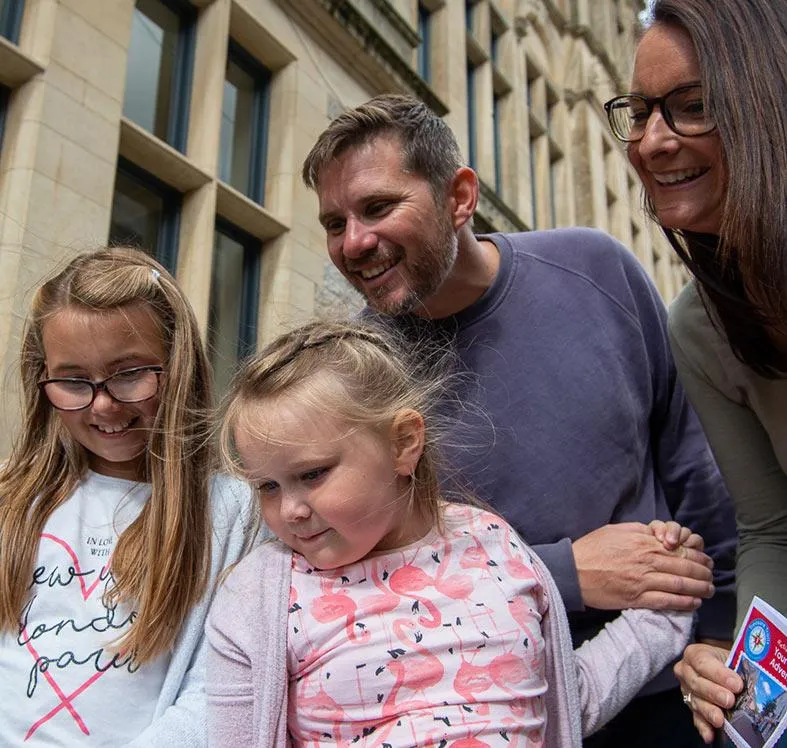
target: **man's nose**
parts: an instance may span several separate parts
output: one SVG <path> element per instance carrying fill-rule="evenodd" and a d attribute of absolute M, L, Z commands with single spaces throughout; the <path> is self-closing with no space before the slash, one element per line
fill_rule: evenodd
<path fill-rule="evenodd" d="M 342 251 L 345 258 L 358 259 L 377 247 L 377 237 L 374 231 L 362 221 L 352 217 L 347 220 L 344 234 Z"/>

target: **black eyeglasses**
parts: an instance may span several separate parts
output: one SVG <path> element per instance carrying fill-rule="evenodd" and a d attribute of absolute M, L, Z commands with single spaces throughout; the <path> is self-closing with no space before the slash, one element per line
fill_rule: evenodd
<path fill-rule="evenodd" d="M 83 378 L 55 378 L 39 381 L 38 386 L 55 409 L 66 411 L 75 411 L 84 409 L 92 405 L 99 391 L 103 390 L 115 401 L 121 403 L 137 403 L 150 399 L 158 393 L 160 376 L 164 371 L 162 366 L 150 365 L 120 371 L 103 380 L 96 382 Z"/>
<path fill-rule="evenodd" d="M 661 97 L 647 97 L 637 94 L 629 94 L 613 98 L 604 104 L 611 129 L 616 138 L 626 143 L 637 142 L 644 136 L 647 124 L 654 107 L 658 106 L 667 125 L 678 135 L 689 137 L 703 135 L 712 131 L 716 126 L 705 111 L 701 86 L 696 84 L 676 88 Z"/>

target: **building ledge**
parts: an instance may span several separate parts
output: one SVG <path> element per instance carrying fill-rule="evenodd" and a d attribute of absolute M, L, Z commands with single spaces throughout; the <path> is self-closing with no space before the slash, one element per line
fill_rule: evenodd
<path fill-rule="evenodd" d="M 287 226 L 278 220 L 263 207 L 224 182 L 217 181 L 216 213 L 247 233 L 263 241 L 271 239 L 284 233 L 288 230 Z"/>
<path fill-rule="evenodd" d="M 45 67 L 33 58 L 21 51 L 17 46 L 0 35 L 0 84 L 10 88 L 16 88 L 44 71 Z"/>
<path fill-rule="evenodd" d="M 181 153 L 129 119 L 124 117 L 121 121 L 120 132 L 119 155 L 181 192 L 185 193 L 199 188 L 212 180 L 211 176 L 192 163 Z"/>

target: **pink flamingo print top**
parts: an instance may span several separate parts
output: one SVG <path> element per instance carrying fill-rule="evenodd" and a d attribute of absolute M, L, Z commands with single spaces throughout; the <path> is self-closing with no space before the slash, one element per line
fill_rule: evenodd
<path fill-rule="evenodd" d="M 545 590 L 517 533 L 500 517 L 475 507 L 447 504 L 443 534 L 434 531 L 413 545 L 372 555 L 352 565 L 324 572 L 310 567 L 304 557 L 294 553 L 288 627 L 288 662 L 289 684 L 288 728 L 294 745 L 408 746 L 417 744 L 462 748 L 542 746 L 547 715 L 542 697 L 547 688 L 541 620 L 548 606 Z"/>

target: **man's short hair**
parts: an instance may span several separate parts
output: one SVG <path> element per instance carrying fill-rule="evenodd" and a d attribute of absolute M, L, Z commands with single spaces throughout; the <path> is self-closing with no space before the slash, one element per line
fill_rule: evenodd
<path fill-rule="evenodd" d="M 404 95 L 386 94 L 378 96 L 355 108 L 342 113 L 324 130 L 304 161 L 302 175 L 304 183 L 314 191 L 318 188 L 321 172 L 333 160 L 349 149 L 365 144 L 379 137 L 397 136 L 401 144 L 404 170 L 427 180 L 437 201 L 444 198 L 456 172 L 464 163 L 457 142 L 450 128 L 423 101 Z"/>

